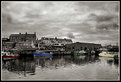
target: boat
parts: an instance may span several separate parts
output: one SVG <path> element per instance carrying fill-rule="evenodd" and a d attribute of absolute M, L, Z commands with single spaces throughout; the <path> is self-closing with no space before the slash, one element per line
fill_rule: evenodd
<path fill-rule="evenodd" d="M 19 54 L 12 53 L 8 52 L 2 52 L 2 56 L 3 60 L 7 60 L 19 58 Z"/>
<path fill-rule="evenodd" d="M 49 51 L 36 50 L 36 52 L 34 52 L 34 56 L 53 56 L 53 53 Z"/>
<path fill-rule="evenodd" d="M 75 55 L 85 55 L 87 53 L 83 50 L 79 51 L 75 51 L 74 54 Z"/>
<path fill-rule="evenodd" d="M 112 58 L 117 54 L 110 52 L 102 52 L 98 55 L 101 57 L 112 57 Z"/>

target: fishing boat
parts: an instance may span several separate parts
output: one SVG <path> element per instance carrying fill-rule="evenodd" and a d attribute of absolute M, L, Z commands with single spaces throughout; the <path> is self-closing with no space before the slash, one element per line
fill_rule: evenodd
<path fill-rule="evenodd" d="M 36 50 L 36 52 L 34 52 L 34 56 L 53 56 L 53 53 L 49 51 L 46 51 Z"/>
<path fill-rule="evenodd" d="M 83 50 L 79 51 L 75 51 L 74 54 L 75 55 L 85 55 L 87 53 Z"/>
<path fill-rule="evenodd" d="M 102 52 L 98 55 L 101 57 L 112 57 L 112 58 L 117 54 L 110 52 Z"/>
<path fill-rule="evenodd" d="M 7 60 L 19 58 L 19 54 L 12 53 L 8 52 L 2 52 L 2 56 L 3 60 Z"/>

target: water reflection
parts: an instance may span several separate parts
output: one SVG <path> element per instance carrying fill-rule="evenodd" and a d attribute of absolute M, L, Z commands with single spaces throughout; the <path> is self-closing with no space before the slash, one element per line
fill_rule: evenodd
<path fill-rule="evenodd" d="M 79 65 L 85 65 L 91 63 L 99 62 L 103 61 L 98 57 L 94 56 L 47 56 L 45 57 L 38 56 L 34 57 L 34 59 L 20 59 L 5 61 L 3 61 L 2 66 L 3 69 L 7 69 L 8 71 L 13 72 L 20 74 L 24 74 L 25 77 L 26 75 L 26 73 L 30 73 L 31 75 L 35 75 L 36 67 L 40 67 L 40 71 L 42 68 L 42 70 L 46 68 L 53 69 L 59 69 L 61 67 L 66 67 L 66 66 L 74 64 Z M 112 65 L 113 64 L 118 66 L 118 62 L 117 64 L 118 61 L 113 59 L 109 59 L 108 61 L 107 59 L 107 63 L 110 65 Z"/>
<path fill-rule="evenodd" d="M 34 60 L 29 59 L 31 60 L 21 59 L 18 59 L 14 60 L 4 61 L 4 62 L 2 66 L 3 69 L 7 69 L 8 71 L 13 72 L 20 74 L 24 74 L 25 77 L 26 75 L 26 73 L 33 73 L 34 75 L 35 71 L 35 64 Z"/>
<path fill-rule="evenodd" d="M 119 59 L 108 59 L 107 62 L 110 66 L 115 65 L 117 67 L 118 67 L 119 61 Z"/>

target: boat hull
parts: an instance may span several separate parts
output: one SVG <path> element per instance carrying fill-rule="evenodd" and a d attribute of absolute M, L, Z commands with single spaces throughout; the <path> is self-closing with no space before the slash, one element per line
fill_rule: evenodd
<path fill-rule="evenodd" d="M 34 56 L 53 56 L 53 54 L 46 54 L 34 53 Z"/>
<path fill-rule="evenodd" d="M 2 56 L 3 60 L 5 60 L 16 59 L 20 57 L 18 56 Z"/>
<path fill-rule="evenodd" d="M 107 55 L 99 54 L 100 57 L 112 57 L 113 59 L 114 55 Z"/>
<path fill-rule="evenodd" d="M 74 53 L 74 55 L 85 55 L 85 53 Z"/>

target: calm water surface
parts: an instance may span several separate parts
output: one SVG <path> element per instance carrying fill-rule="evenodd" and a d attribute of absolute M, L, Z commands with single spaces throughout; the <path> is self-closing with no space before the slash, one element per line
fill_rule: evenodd
<path fill-rule="evenodd" d="M 119 80 L 120 72 L 119 67 L 119 61 L 116 61 L 112 58 L 104 57 L 86 56 L 58 56 L 42 57 L 38 56 L 33 59 L 25 58 L 27 59 L 20 59 L 5 61 L 2 62 L 2 79 L 5 80 Z"/>

